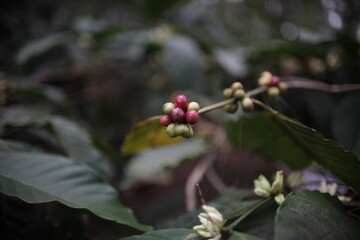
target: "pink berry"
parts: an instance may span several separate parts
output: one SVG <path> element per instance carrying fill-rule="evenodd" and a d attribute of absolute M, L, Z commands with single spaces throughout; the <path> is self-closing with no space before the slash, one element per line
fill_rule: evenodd
<path fill-rule="evenodd" d="M 270 81 L 269 85 L 272 86 L 278 86 L 280 82 L 280 78 L 276 76 L 273 76 Z"/>
<path fill-rule="evenodd" d="M 172 122 L 169 116 L 167 115 L 165 115 L 161 117 L 160 120 L 160 124 L 163 126 L 167 126 L 172 123 Z"/>
<path fill-rule="evenodd" d="M 197 112 L 194 110 L 190 110 L 186 112 L 186 122 L 189 124 L 193 124 L 197 123 L 199 116 L 198 112 Z"/>
<path fill-rule="evenodd" d="M 188 105 L 188 101 L 185 95 L 177 95 L 175 99 L 175 106 L 184 110 L 186 110 Z"/>
<path fill-rule="evenodd" d="M 180 123 L 184 122 L 185 118 L 185 113 L 181 108 L 177 107 L 175 107 L 170 113 L 170 115 L 169 115 L 172 122 L 176 123 Z"/>

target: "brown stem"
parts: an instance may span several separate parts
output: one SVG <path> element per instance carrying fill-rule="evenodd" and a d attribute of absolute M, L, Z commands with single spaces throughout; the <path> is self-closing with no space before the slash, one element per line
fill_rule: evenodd
<path fill-rule="evenodd" d="M 281 77 L 282 81 L 286 82 L 288 88 L 297 88 L 317 90 L 336 94 L 349 92 L 356 91 L 360 91 L 360 84 L 345 84 L 337 85 L 335 84 L 331 85 L 318 81 L 311 80 L 306 78 L 298 77 Z M 223 101 L 200 109 L 199 114 L 205 113 L 225 106 L 232 103 L 236 101 L 236 99 L 232 98 Z M 246 92 L 245 97 L 251 97 L 259 94 L 269 89 L 265 85 Z M 272 112 L 277 112 L 265 104 L 259 101 L 255 102 L 255 103 Z"/>
<path fill-rule="evenodd" d="M 206 107 L 202 108 L 197 112 L 200 114 L 205 113 L 216 109 L 219 108 L 223 107 L 234 102 L 235 100 L 236 99 L 233 98 L 229 99 L 219 102 L 215 104 L 210 105 Z"/>
<path fill-rule="evenodd" d="M 360 84 L 334 84 L 332 85 L 328 84 L 318 81 L 311 80 L 306 78 L 298 77 L 281 77 L 282 80 L 286 82 L 289 88 L 298 88 L 307 89 L 318 90 L 327 92 L 332 93 L 343 93 L 355 91 L 359 91 L 360 89 Z"/>

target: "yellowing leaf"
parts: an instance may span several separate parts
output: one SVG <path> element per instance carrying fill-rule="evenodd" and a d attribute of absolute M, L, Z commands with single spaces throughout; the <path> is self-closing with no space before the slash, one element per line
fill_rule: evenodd
<path fill-rule="evenodd" d="M 184 139 L 182 137 L 172 138 L 169 137 L 166 132 L 166 128 L 159 123 L 160 116 L 155 116 L 149 119 L 138 123 L 134 125 L 130 133 L 126 136 L 123 144 L 120 151 L 123 155 L 132 155 L 149 148 L 158 147 L 178 143 Z"/>

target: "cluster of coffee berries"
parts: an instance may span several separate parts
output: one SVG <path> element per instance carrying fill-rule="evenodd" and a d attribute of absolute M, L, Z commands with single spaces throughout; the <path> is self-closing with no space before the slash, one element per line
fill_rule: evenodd
<path fill-rule="evenodd" d="M 170 102 L 165 103 L 162 108 L 165 115 L 160 118 L 160 124 L 167 127 L 167 133 L 170 137 L 174 137 L 181 136 L 187 138 L 193 136 L 193 130 L 191 124 L 197 123 L 199 117 L 199 113 L 200 105 L 196 102 L 192 102 L 188 103 L 186 96 L 182 95 L 176 95 L 174 103 Z"/>
<path fill-rule="evenodd" d="M 227 88 L 223 90 L 223 94 L 225 98 L 229 99 L 233 98 L 234 102 L 225 106 L 224 105 L 224 110 L 229 113 L 233 113 L 237 111 L 238 107 L 238 101 L 241 101 L 241 105 L 244 112 L 248 112 L 252 110 L 254 106 L 253 101 L 248 97 L 246 97 L 245 92 L 243 88 L 243 85 L 239 82 L 234 82 L 231 86 L 230 88 Z"/>
<path fill-rule="evenodd" d="M 285 91 L 288 87 L 286 83 L 281 81 L 279 77 L 277 76 L 273 76 L 270 72 L 266 71 L 262 73 L 260 78 L 258 79 L 258 83 L 260 86 L 264 86 L 268 87 L 267 92 L 269 97 L 272 98 L 276 98 L 279 96 L 280 92 Z"/>

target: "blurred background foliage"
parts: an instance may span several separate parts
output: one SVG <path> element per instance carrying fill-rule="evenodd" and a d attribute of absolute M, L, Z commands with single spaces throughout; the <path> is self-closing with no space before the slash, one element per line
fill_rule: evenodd
<path fill-rule="evenodd" d="M 96 165 L 97 158 L 106 159 L 106 164 L 98 167 L 117 188 L 126 204 L 134 209 L 140 220 L 153 225 L 160 224 L 184 211 L 184 184 L 199 155 L 210 150 L 202 143 L 196 143 L 192 152 L 185 157 L 195 160 L 180 165 L 172 172 L 162 165 L 153 174 L 157 175 L 125 189 L 120 181 L 135 169 L 123 172 L 123 168 L 130 160 L 130 156 L 122 156 L 118 153 L 126 135 L 134 124 L 151 116 L 161 114 L 161 105 L 180 91 L 204 106 L 222 100 L 222 90 L 236 80 L 243 82 L 246 89 L 255 88 L 260 72 L 267 70 L 279 76 L 294 75 L 322 81 L 331 84 L 360 83 L 360 3 L 355 0 L 188 0 L 104 0 L 70 1 L 40 0 L 36 1 L 20 0 L 16 1 L 4 0 L 0 4 L 0 132 L 2 140 L 15 149 L 38 150 L 63 154 L 68 145 L 60 140 L 66 138 L 66 131 L 61 138 L 62 128 L 79 134 L 83 150 L 93 144 L 96 150 L 89 150 L 87 161 Z M 344 147 L 360 156 L 360 104 L 359 94 L 334 95 L 306 90 L 289 90 L 280 101 L 271 104 L 275 108 L 319 131 L 326 137 L 339 141 Z M 250 187 L 253 179 L 259 173 L 272 173 L 277 163 L 269 163 L 264 157 L 247 152 L 242 152 L 214 139 L 222 139 L 226 134 L 222 128 L 224 120 L 237 118 L 241 112 L 232 116 L 216 111 L 203 117 L 196 130 L 199 136 L 214 147 L 230 148 L 229 152 L 217 154 L 215 168 L 229 186 Z M 121 229 L 93 216 L 85 232 L 100 239 L 109 239 L 132 233 L 129 229 Z M 152 163 L 151 158 L 169 153 L 159 151 L 137 156 L 137 160 Z M 50 114 L 61 115 L 72 121 L 61 118 L 49 122 L 46 117 Z M 205 195 L 210 199 L 216 196 L 216 191 L 209 189 Z M 125 182 L 134 182 L 136 177 L 134 172 Z M 249 166 L 244 165 L 250 158 L 253 164 Z M 77 231 L 68 230 L 74 237 Z M 184 151 L 181 145 L 175 151 Z M 79 128 L 90 132 L 85 134 Z"/>

